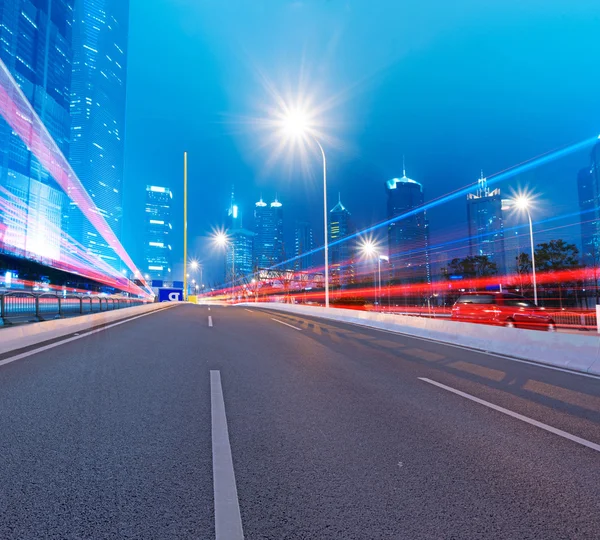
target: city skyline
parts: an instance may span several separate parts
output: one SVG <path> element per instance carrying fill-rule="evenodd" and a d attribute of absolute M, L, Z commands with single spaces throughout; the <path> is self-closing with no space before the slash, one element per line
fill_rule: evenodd
<path fill-rule="evenodd" d="M 397 210 L 387 212 L 381 203 L 381 192 L 372 188 L 374 182 L 392 176 L 377 169 L 390 168 L 390 159 L 372 162 L 373 146 L 364 145 L 364 157 L 359 160 L 353 159 L 347 149 L 340 148 L 337 143 L 346 144 L 336 131 L 340 128 L 333 120 L 329 127 L 325 124 L 323 143 L 329 157 L 329 197 L 340 182 L 344 182 L 344 199 L 352 201 L 361 196 L 365 202 L 350 204 L 355 210 L 352 215 L 358 230 L 370 230 L 380 237 L 378 241 L 382 242 L 381 234 L 388 228 L 388 243 L 390 250 L 401 253 L 421 251 L 426 260 L 430 257 L 431 250 L 439 251 L 443 246 L 457 244 L 448 252 L 459 257 L 466 253 L 486 255 L 496 264 L 500 273 L 510 270 L 513 257 L 504 253 L 513 250 L 514 238 L 526 225 L 522 220 L 512 227 L 509 244 L 502 249 L 501 244 L 505 242 L 503 227 L 505 216 L 495 219 L 499 225 L 494 241 L 485 240 L 493 235 L 487 233 L 481 223 L 477 224 L 473 216 L 481 216 L 487 212 L 473 210 L 478 203 L 493 203 L 487 198 L 494 198 L 494 213 L 503 214 L 502 206 L 504 199 L 513 189 L 517 192 L 526 189 L 538 198 L 533 214 L 537 240 L 546 240 L 552 236 L 574 242 L 581 247 L 581 257 L 589 260 L 592 255 L 585 245 L 590 246 L 590 226 L 594 220 L 582 218 L 582 223 L 571 221 L 573 197 L 580 198 L 577 189 L 563 189 L 564 196 L 558 199 L 551 194 L 555 183 L 546 179 L 560 175 L 565 177 L 565 187 L 582 184 L 585 189 L 585 181 L 572 172 L 574 166 L 581 170 L 581 162 L 589 161 L 588 156 L 581 160 L 581 156 L 589 153 L 589 146 L 581 146 L 582 150 L 557 161 L 542 158 L 538 165 L 499 182 L 491 187 L 488 194 L 480 195 L 473 189 L 468 189 L 472 194 L 468 200 L 467 213 L 457 210 L 458 198 L 451 195 L 457 190 L 449 186 L 461 185 L 460 178 L 456 182 L 457 174 L 449 165 L 443 175 L 423 175 L 419 172 L 415 175 L 428 195 L 423 201 L 428 207 L 421 224 L 417 223 L 417 229 L 423 230 L 421 245 L 408 249 L 397 249 L 391 245 L 399 240 L 390 237 L 389 231 L 401 228 L 404 220 L 409 226 L 412 221 L 419 222 L 418 213 L 398 222 L 393 219 L 402 213 Z M 46 54 L 35 58 L 39 66 L 31 65 L 43 75 L 37 76 L 36 81 L 41 80 L 46 84 L 53 81 L 52 77 L 64 75 L 62 86 L 64 90 L 63 94 L 70 96 L 72 117 L 70 137 L 72 142 L 66 146 L 53 115 L 46 118 L 49 129 L 55 131 L 55 142 L 63 147 L 63 152 L 77 168 L 84 154 L 77 145 L 86 139 L 82 116 L 88 114 L 92 118 L 108 118 L 92 114 L 88 102 L 92 103 L 110 116 L 115 110 L 122 120 L 124 99 L 118 100 L 124 96 L 127 65 L 104 53 L 106 47 L 112 47 L 123 55 L 127 53 L 128 7 L 126 3 L 119 3 L 119 15 L 115 16 L 117 7 L 108 1 L 90 6 L 100 11 L 96 13 L 87 9 L 85 0 L 69 1 L 57 0 L 51 4 L 56 8 L 52 16 L 42 9 L 29 12 L 30 7 L 24 7 L 19 14 L 18 9 L 12 11 L 13 24 L 18 24 L 20 29 L 26 30 L 40 42 L 44 41 Z M 296 238 L 295 223 L 301 221 L 309 223 L 312 230 L 315 252 L 312 256 L 314 265 L 318 267 L 319 247 L 322 243 L 322 227 L 319 227 L 318 206 L 314 204 L 314 198 L 308 194 L 312 174 L 316 174 L 318 167 L 311 154 L 317 148 L 312 148 L 307 155 L 306 163 L 295 172 L 291 168 L 286 175 L 278 165 L 274 166 L 277 173 L 256 170 L 246 175 L 247 181 L 240 182 L 240 199 L 248 200 L 247 190 L 253 188 L 258 191 L 261 184 L 269 183 L 269 190 L 279 192 L 279 187 L 282 183 L 282 199 L 287 200 L 285 225 L 280 219 L 281 229 L 277 234 L 278 254 L 268 257 L 276 264 L 282 264 L 293 258 Z M 53 178 L 39 166 L 34 158 L 28 173 L 31 191 L 27 191 L 29 219 L 20 228 L 26 227 L 20 233 L 3 223 L 5 240 L 20 237 L 20 241 L 36 247 L 28 252 L 42 251 L 45 256 L 56 257 L 60 251 L 62 242 L 52 237 L 52 230 L 59 227 L 59 220 L 64 228 L 73 233 L 75 222 L 69 212 L 64 212 L 64 197 L 59 189 L 52 192 Z M 114 181 L 106 183 L 100 166 L 94 166 L 94 170 L 104 179 L 98 181 L 102 189 L 90 187 L 85 172 L 80 169 L 78 175 L 95 203 L 97 212 L 105 218 L 118 237 L 120 219 L 123 207 L 120 203 L 122 188 L 131 189 L 137 180 L 127 181 L 118 171 L 114 173 Z M 89 130 L 92 135 L 88 140 L 98 139 L 90 156 L 92 164 L 107 157 L 110 169 L 118 169 L 119 150 L 112 153 L 118 157 L 113 159 L 107 145 L 103 146 L 97 135 L 107 134 L 109 139 L 122 143 L 122 135 L 125 128 L 119 127 L 113 129 L 109 122 L 104 122 L 101 128 Z M 74 233 L 75 240 L 81 242 L 89 252 L 103 257 L 114 265 L 122 266 L 117 257 L 102 255 L 103 246 L 108 248 L 104 239 L 90 228 L 83 238 Z M 196 155 L 191 152 L 190 187 L 192 192 L 202 185 L 210 171 L 203 165 L 209 161 L 209 154 L 203 155 L 201 160 L 195 160 Z M 68 47 L 60 45 L 52 48 L 39 32 L 43 32 L 43 26 L 36 23 L 49 19 L 56 27 L 59 38 L 74 45 L 73 54 L 64 54 Z M 191 215 L 189 230 L 192 239 L 207 233 L 208 227 L 197 228 L 197 218 L 206 219 L 210 212 L 195 211 Z M 42 115 L 52 113 L 56 108 L 46 99 L 32 94 L 32 102 Z M 119 83 L 112 86 L 119 89 L 116 94 L 110 94 L 109 86 L 103 87 L 90 79 L 91 71 L 100 76 L 100 81 L 118 79 Z M 426 167 L 422 156 L 417 153 L 408 152 L 412 168 L 418 171 Z M 108 38 L 102 37 L 103 27 L 91 28 L 85 17 L 97 17 L 101 23 L 106 26 Z M 133 205 L 129 203 L 127 216 L 130 220 L 144 209 L 139 200 Z M 175 259 L 181 258 L 181 235 L 173 234 Z M 196 210 L 200 210 L 209 198 L 191 195 Z M 245 161 L 250 172 L 255 168 L 254 160 L 242 151 L 240 155 Z M 177 231 L 183 230 L 180 223 L 180 214 L 175 206 L 173 227 Z M 172 174 L 155 185 L 178 185 Z M 483 151 L 476 159 L 487 168 L 491 160 Z M 226 182 L 222 181 L 220 172 L 218 181 L 212 183 L 215 195 Z M 127 227 L 127 234 L 136 234 L 139 241 L 141 227 Z M 399 132 L 396 147 L 410 146 Z M 427 281 L 431 279 L 430 261 L 423 264 Z M 397 147 L 392 160 L 396 163 L 391 168 L 398 169 L 400 159 Z M 104 101 L 105 107 L 95 96 L 94 85 L 101 87 L 100 96 Z M 134 3 L 131 7 L 136 16 L 131 19 L 137 24 L 140 15 Z M 18 80 L 22 75 L 17 68 L 22 62 L 22 56 L 13 69 Z M 349 141 L 356 135 L 351 128 L 344 136 Z M 43 230 L 46 236 L 42 239 L 35 234 L 35 230 Z M 456 238 L 463 237 L 462 244 L 445 236 L 452 235 Z M 60 53 L 54 61 L 49 56 L 56 49 Z M 245 228 L 254 229 L 249 225 L 250 216 L 247 211 Z M 205 245 L 200 241 L 200 255 L 204 258 Z M 445 153 L 445 159 L 435 160 L 443 166 L 449 159 Z M 36 173 L 42 182 L 37 188 L 34 182 Z M 176 274 L 181 273 L 176 259 L 173 264 Z M 430 131 L 423 140 L 435 137 L 435 132 Z M 136 261 L 143 261 L 143 255 L 138 252 L 135 256 Z M 310 12 L 310 8 L 300 7 L 298 13 Z M 239 219 L 242 224 L 245 211 L 239 210 Z M 450 188 L 440 194 L 440 184 Z M 91 93 L 82 100 L 81 95 L 86 93 L 85 87 Z M 286 245 L 285 255 L 281 255 L 281 245 Z M 500 247 L 494 250 L 488 249 L 492 243 Z M 69 76 L 67 65 L 71 65 L 71 82 Z M 564 206 L 566 200 L 571 200 L 570 207 Z M 593 159 L 590 171 L 596 170 Z M 136 241 L 134 246 L 142 246 L 143 242 Z M 50 62 L 52 67 L 63 66 L 56 70 L 50 69 Z M 11 12 L 6 10 L 3 16 L 8 17 Z M 242 133 L 238 138 L 238 142 L 246 136 Z M 547 197 L 546 201 L 540 200 L 539 195 Z M 100 69 L 96 70 L 88 69 L 93 65 Z M 365 162 L 371 160 L 371 165 L 366 167 Z M 578 207 L 585 207 L 578 199 Z M 55 88 L 48 90 L 46 94 L 54 92 Z M 361 176 L 365 182 L 356 182 Z M 11 53 L 14 63 L 14 46 Z M 7 52 L 7 62 L 12 58 Z M 277 178 L 270 183 L 267 178 Z M 491 178 L 496 182 L 495 175 L 491 174 Z M 516 250 L 521 249 L 519 240 Z M 65 23 L 56 23 L 60 18 Z M 212 227 L 219 221 L 214 219 Z M 331 138 L 327 133 L 328 129 L 332 134 Z M 27 253 L 26 247 L 23 243 L 23 250 Z M 441 260 L 438 253 L 435 260 Z M 72 91 L 67 89 L 72 83 Z M 113 124 L 118 124 L 118 120 L 113 120 Z M 543 223 L 553 223 L 547 227 Z M 378 228 L 376 224 L 385 224 Z M 97 64 L 99 60 L 106 63 Z M 23 39 L 17 36 L 14 40 Z M 501 154 L 507 153 L 505 148 Z M 588 211 L 583 210 L 582 216 Z M 22 6 L 28 6 L 26 1 Z M 439 219 L 443 214 L 444 220 Z M 440 199 L 444 204 L 438 203 Z"/>
<path fill-rule="evenodd" d="M 303 166 L 283 152 L 274 162 L 275 149 L 247 118 L 260 117 L 275 101 L 262 82 L 293 100 L 298 92 L 309 95 L 314 104 L 335 102 L 319 120 L 321 129 L 335 140 L 327 146 L 329 198 L 341 191 L 359 230 L 387 219 L 381 202 L 381 181 L 402 175 L 402 154 L 406 155 L 410 175 L 423 183 L 430 201 L 476 181 L 482 167 L 487 177 L 534 157 L 595 135 L 600 106 L 597 99 L 598 75 L 592 60 L 599 24 L 584 10 L 566 1 L 545 3 L 543 17 L 537 17 L 533 7 L 516 11 L 497 5 L 491 14 L 483 5 L 469 2 L 469 8 L 438 6 L 423 34 L 417 8 L 386 2 L 375 10 L 354 2 L 345 10 L 341 2 L 282 4 L 261 12 L 256 5 L 241 8 L 248 25 L 226 16 L 226 8 L 192 5 L 185 9 L 160 1 L 151 13 L 140 4 L 132 3 L 128 129 L 127 179 L 135 183 L 139 177 L 179 183 L 182 150 L 190 151 L 190 200 L 196 203 L 189 224 L 190 238 L 207 236 L 221 221 L 220 204 L 205 201 L 208 188 L 216 201 L 224 201 L 233 181 L 239 200 L 254 201 L 258 193 L 277 193 L 285 204 L 288 240 L 293 223 L 307 214 L 314 225 L 315 245 L 323 245 L 322 221 L 318 191 L 319 159 L 312 146 Z M 529 188 L 541 197 L 533 221 L 570 214 L 578 209 L 576 173 L 590 161 L 588 149 L 496 185 L 507 197 L 514 190 Z M 465 205 L 463 197 L 428 212 L 434 246 L 467 234 Z M 192 65 L 203 64 L 202 76 L 190 75 L 176 97 L 186 108 L 172 108 L 172 81 Z M 152 65 L 144 62 L 146 54 L 174 60 L 164 67 L 159 81 Z M 164 44 L 153 41 L 154 36 L 184 29 L 184 38 Z M 274 28 L 286 47 L 273 51 L 263 39 Z M 577 80 L 577 106 L 566 112 L 564 104 L 573 94 L 572 80 Z M 132 221 L 136 188 L 131 184 L 126 195 Z M 210 251 L 210 241 L 197 240 L 196 257 Z M 124 241 L 133 252 L 137 244 L 129 227 Z M 578 225 L 562 233 L 579 244 Z M 556 77 L 546 70 L 546 59 L 551 60 Z M 181 239 L 176 239 L 175 253 L 182 253 Z M 178 133 L 165 142 L 162 133 Z M 339 41 L 333 40 L 332 28 L 339 34 Z M 239 57 L 241 43 L 248 53 Z M 307 67 L 301 82 L 301 66 Z M 181 220 L 173 225 L 181 231 Z"/>

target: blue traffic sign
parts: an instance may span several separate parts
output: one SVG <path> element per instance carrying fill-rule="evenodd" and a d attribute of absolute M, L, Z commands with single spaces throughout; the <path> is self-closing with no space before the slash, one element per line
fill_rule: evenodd
<path fill-rule="evenodd" d="M 159 302 L 174 302 L 183 301 L 183 289 L 169 288 L 160 288 L 159 291 Z"/>

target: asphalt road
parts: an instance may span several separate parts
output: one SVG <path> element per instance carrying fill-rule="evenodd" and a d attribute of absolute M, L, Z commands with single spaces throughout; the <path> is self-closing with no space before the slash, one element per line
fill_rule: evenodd
<path fill-rule="evenodd" d="M 189 538 L 235 540 L 238 518 L 246 539 L 599 539 L 600 531 L 600 380 L 365 328 L 256 309 L 184 305 L 161 311 L 0 366 L 0 539 Z"/>

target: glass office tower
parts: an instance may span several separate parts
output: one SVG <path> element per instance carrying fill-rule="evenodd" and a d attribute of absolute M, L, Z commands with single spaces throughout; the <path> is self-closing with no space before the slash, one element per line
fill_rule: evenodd
<path fill-rule="evenodd" d="M 149 275 L 151 280 L 171 280 L 171 259 L 172 249 L 170 241 L 172 235 L 171 212 L 173 195 L 170 189 L 166 187 L 148 185 L 146 189 L 145 218 L 144 263 L 144 273 Z"/>
<path fill-rule="evenodd" d="M 394 178 L 386 182 L 387 199 L 387 219 L 397 218 L 406 214 L 408 217 L 401 218 L 390 224 L 388 228 L 388 241 L 390 262 L 394 280 L 400 283 L 431 283 L 431 276 L 429 258 L 429 226 L 425 211 L 411 212 L 424 204 L 423 186 L 418 182 L 407 177 L 405 171 L 402 178 Z"/>
<path fill-rule="evenodd" d="M 71 100 L 71 137 L 70 162 L 84 187 L 93 199 L 101 213 L 119 239 L 121 235 L 123 175 L 124 169 L 124 150 L 129 0 L 74 0 L 73 46 L 74 50 Z M 69 233 L 89 251 L 100 257 L 113 266 L 120 264 L 116 253 L 95 230 L 72 202 L 65 226 Z"/>
<path fill-rule="evenodd" d="M 478 188 L 475 194 L 467 194 L 467 216 L 469 232 L 469 251 L 471 256 L 487 256 L 488 260 L 496 264 L 498 273 L 506 272 L 504 236 L 504 224 L 500 189 L 489 190 L 486 179 L 482 175 L 478 182 Z"/>
<path fill-rule="evenodd" d="M 27 0 L 5 0 L 0 2 L 0 58 L 64 155 L 69 158 L 70 124 L 69 118 L 73 51 L 72 34 L 73 0 L 47 0 L 43 2 Z M 0 195 L 6 207 L 0 214 L 0 228 L 2 232 L 2 250 L 21 256 L 48 262 L 61 260 L 61 231 L 66 199 L 63 191 L 4 120 L 0 120 Z M 10 95 L 13 89 L 7 89 Z"/>

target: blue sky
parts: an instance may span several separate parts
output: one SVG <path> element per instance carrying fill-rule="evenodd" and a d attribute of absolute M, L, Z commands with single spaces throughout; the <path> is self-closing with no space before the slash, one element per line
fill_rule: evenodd
<path fill-rule="evenodd" d="M 206 261 L 209 275 L 219 268 L 219 260 L 202 238 L 222 222 L 232 183 L 250 225 L 252 205 L 261 193 L 269 199 L 277 192 L 285 207 L 289 243 L 295 218 L 308 214 L 320 231 L 319 163 L 315 155 L 313 168 L 294 166 L 283 155 L 269 167 L 275 148 L 246 118 L 262 116 L 273 101 L 265 81 L 286 96 L 301 87 L 319 103 L 332 102 L 322 119 L 327 133 L 331 204 L 339 192 L 360 227 L 385 218 L 384 180 L 401 174 L 405 154 L 408 175 L 424 184 L 426 199 L 432 199 L 475 181 L 481 168 L 490 175 L 544 152 L 591 137 L 600 130 L 600 2 L 589 0 L 539 0 L 492 2 L 471 1 L 313 0 L 131 0 L 124 243 L 134 259 L 140 262 L 144 187 L 147 183 L 170 185 L 181 204 L 182 151 L 190 152 L 190 211 L 189 226 L 191 253 Z M 577 210 L 576 173 L 589 162 L 585 151 L 501 184 L 502 191 L 526 185 L 540 194 L 538 214 L 541 218 Z M 464 198 L 430 211 L 432 241 L 442 234 L 466 235 Z M 577 228 L 547 234 L 574 238 Z M 175 254 L 183 252 L 179 233 L 174 242 Z M 175 219 L 175 233 L 181 232 L 181 219 Z"/>

